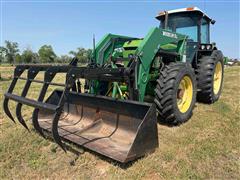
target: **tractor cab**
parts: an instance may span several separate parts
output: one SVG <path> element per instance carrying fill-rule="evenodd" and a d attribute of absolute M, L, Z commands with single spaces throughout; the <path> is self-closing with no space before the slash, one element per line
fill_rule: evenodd
<path fill-rule="evenodd" d="M 182 34 L 187 35 L 188 35 L 189 39 L 193 41 L 193 42 L 206 43 L 210 43 L 210 36 L 209 29 L 210 23 L 213 24 L 216 22 L 213 20 L 199 9 L 200 8 L 194 7 L 190 7 L 192 8 L 185 8 L 167 11 L 161 12 L 155 17 L 161 22 L 160 25 L 161 28 L 165 29 Z"/>
<path fill-rule="evenodd" d="M 195 52 L 198 50 L 212 50 L 213 46 L 210 43 L 210 23 L 213 24 L 216 22 L 208 16 L 198 8 L 196 7 L 188 7 L 190 8 L 185 8 L 167 11 L 160 12 L 156 17 L 160 22 L 160 28 L 168 30 L 174 32 L 186 35 L 188 36 L 187 45 L 187 60 L 191 61 L 194 56 Z"/>

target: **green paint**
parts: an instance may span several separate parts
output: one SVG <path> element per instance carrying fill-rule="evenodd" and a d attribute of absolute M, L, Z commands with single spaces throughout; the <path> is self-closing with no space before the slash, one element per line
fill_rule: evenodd
<path fill-rule="evenodd" d="M 127 67 L 131 58 L 137 56 L 140 62 L 138 70 L 138 74 L 135 75 L 136 88 L 139 90 L 139 101 L 144 101 L 145 94 L 153 94 L 154 86 L 154 82 L 158 77 L 158 71 L 153 71 L 150 67 L 159 67 L 159 62 L 155 63 L 154 59 L 155 59 L 157 53 L 160 49 L 166 51 L 172 52 L 176 52 L 179 56 L 177 61 L 184 61 L 186 56 L 186 42 L 187 36 L 155 27 L 150 29 L 147 35 L 143 39 L 139 39 L 131 37 L 111 34 L 108 34 L 102 38 L 102 40 L 97 44 L 92 56 L 92 60 L 98 64 L 102 65 L 107 63 L 111 64 L 111 68 L 117 68 L 116 63 L 121 65 Z M 127 86 L 117 82 L 113 82 L 112 97 L 115 98 L 124 98 L 123 95 L 127 90 Z M 91 87 L 94 89 L 91 92 L 97 93 L 98 89 L 98 82 L 94 81 L 95 86 Z"/>

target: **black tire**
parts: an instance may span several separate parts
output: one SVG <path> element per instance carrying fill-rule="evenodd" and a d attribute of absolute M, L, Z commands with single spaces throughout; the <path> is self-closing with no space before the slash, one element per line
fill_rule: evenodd
<path fill-rule="evenodd" d="M 199 59 L 198 59 L 196 71 L 197 83 L 198 92 L 197 95 L 197 101 L 200 102 L 209 104 L 213 103 L 218 100 L 221 94 L 224 71 L 223 55 L 221 51 L 217 50 L 214 50 L 211 55 L 212 56 L 203 56 Z M 221 81 L 220 88 L 217 94 L 214 93 L 214 73 L 218 62 L 220 62 L 222 66 L 222 77 Z"/>
<path fill-rule="evenodd" d="M 158 114 L 158 118 L 160 122 L 171 125 L 177 125 L 187 121 L 192 115 L 192 113 L 196 100 L 196 81 L 195 74 L 190 64 L 186 63 L 182 63 L 176 62 L 178 63 L 170 63 L 169 65 L 165 65 L 163 69 L 160 72 L 159 78 L 157 81 L 157 83 L 155 91 L 155 97 L 154 101 L 156 105 Z M 180 111 L 177 104 L 177 96 L 179 85 L 184 76 L 188 76 L 191 80 L 193 89 L 193 93 L 191 103 L 188 109 L 185 113 L 180 112 Z"/>

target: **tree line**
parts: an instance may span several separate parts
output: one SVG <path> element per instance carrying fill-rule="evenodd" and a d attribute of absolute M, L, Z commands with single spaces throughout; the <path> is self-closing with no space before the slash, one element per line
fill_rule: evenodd
<path fill-rule="evenodd" d="M 0 64 L 3 63 L 15 64 L 32 63 L 68 63 L 72 60 L 72 56 L 78 58 L 80 63 L 87 63 L 90 58 L 92 51 L 91 49 L 79 48 L 78 48 L 74 51 L 70 51 L 68 54 L 59 56 L 56 55 L 51 45 L 45 45 L 41 46 L 37 52 L 33 52 L 30 48 L 26 48 L 21 54 L 19 49 L 19 45 L 17 42 L 5 41 L 5 42 L 4 46 L 0 46 Z"/>

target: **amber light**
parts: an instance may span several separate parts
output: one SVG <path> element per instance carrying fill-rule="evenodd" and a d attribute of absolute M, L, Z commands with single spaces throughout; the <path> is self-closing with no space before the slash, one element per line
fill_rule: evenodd
<path fill-rule="evenodd" d="M 189 7 L 185 9 L 188 11 L 194 10 L 194 7 Z"/>

